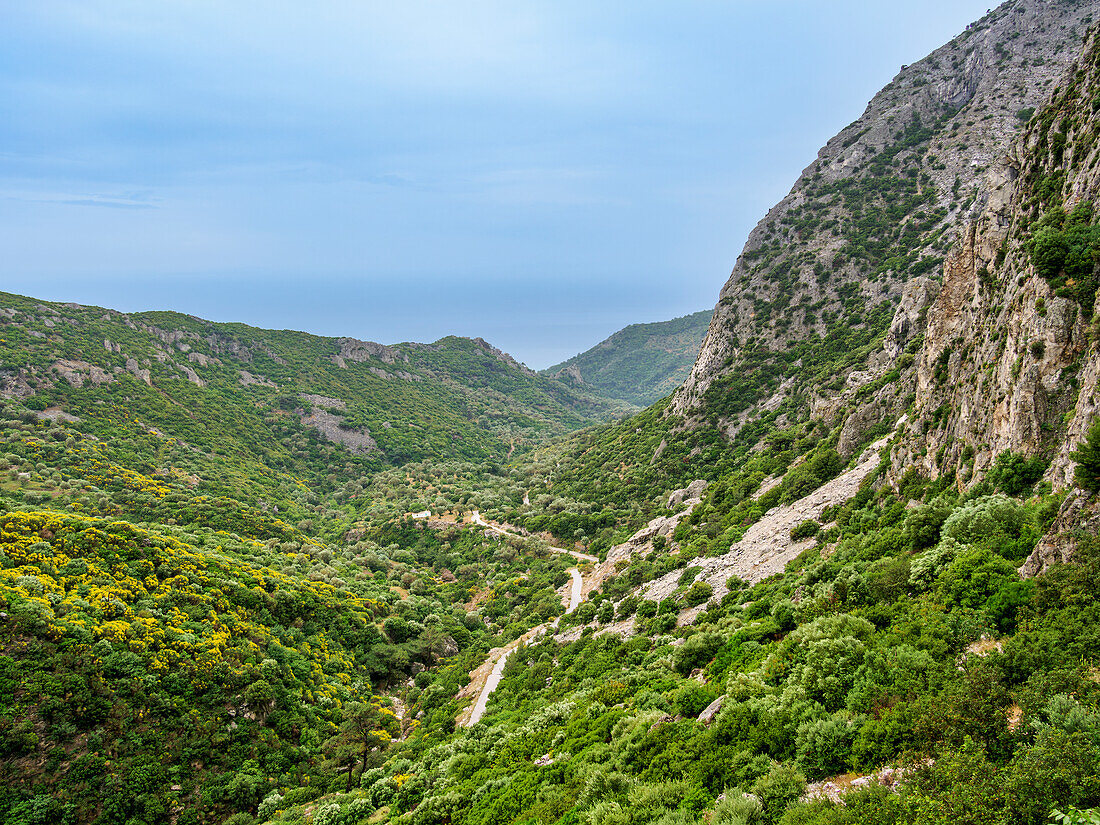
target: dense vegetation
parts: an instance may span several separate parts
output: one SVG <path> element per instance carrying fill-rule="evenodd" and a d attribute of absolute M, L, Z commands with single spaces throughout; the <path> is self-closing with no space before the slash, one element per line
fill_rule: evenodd
<path fill-rule="evenodd" d="M 705 814 L 710 823 L 1000 822 L 1045 823 L 1053 807 L 1100 803 L 1100 717 L 1094 672 L 1100 616 L 1094 609 L 1100 545 L 1086 543 L 1079 563 L 1023 583 L 1014 570 L 1057 511 L 1059 499 L 1041 492 L 1021 502 L 980 486 L 965 496 L 915 481 L 906 493 L 927 499 L 917 510 L 870 484 L 835 514 L 836 526 L 784 574 L 710 602 L 690 627 L 676 628 L 676 614 L 693 601 L 689 590 L 659 605 L 625 596 L 621 585 L 662 558 L 659 550 L 637 560 L 591 599 L 591 629 L 633 614 L 637 637 L 585 633 L 575 642 L 538 641 L 514 657 L 482 723 L 456 734 L 427 730 L 398 748 L 389 764 L 362 776 L 360 790 L 331 799 L 333 821 L 358 821 L 350 812 L 382 811 L 395 822 L 692 823 Z M 873 772 L 889 764 L 904 766 L 894 791 L 874 783 L 837 804 L 821 793 L 803 801 L 807 783 L 851 771 Z M 720 695 L 724 703 L 710 722 L 695 719 Z M 298 821 L 300 807 L 276 816 L 274 821 Z M 699 528 L 686 524 L 680 538 L 687 541 Z"/>
<path fill-rule="evenodd" d="M 323 338 L 298 332 L 261 330 L 238 324 L 216 324 L 176 313 L 158 312 L 127 315 L 92 307 L 45 303 L 5 293 L 0 294 L 0 377 L 7 395 L 21 397 L 30 408 L 86 419 L 86 429 L 96 435 L 137 440 L 160 436 L 166 450 L 188 453 L 217 472 L 236 473 L 252 495 L 282 496 L 305 473 L 312 484 L 324 484 L 334 462 L 361 474 L 414 460 L 495 459 L 614 414 L 625 407 L 531 372 L 480 340 L 446 338 L 432 345 L 406 344 L 388 348 L 348 339 Z"/>
<path fill-rule="evenodd" d="M 255 811 L 261 799 L 276 788 L 295 788 L 302 800 L 351 781 L 399 729 L 392 693 L 416 703 L 425 725 L 446 730 L 460 707 L 453 695 L 487 650 L 562 612 L 556 589 L 566 581 L 566 561 L 536 541 L 506 542 L 457 528 L 428 529 L 386 509 L 373 510 L 343 486 L 326 506 L 314 490 L 301 483 L 281 514 L 233 498 L 235 475 L 206 481 L 219 495 L 205 494 L 184 469 L 166 473 L 149 469 L 163 440 L 98 437 L 10 401 L 0 409 L 0 513 L 0 589 L 4 650 L 0 656 L 0 770 L 4 775 L 0 820 L 16 823 L 162 821 L 171 812 L 179 822 L 222 821 L 235 812 Z M 403 680 L 432 667 L 442 688 L 422 694 Z"/>

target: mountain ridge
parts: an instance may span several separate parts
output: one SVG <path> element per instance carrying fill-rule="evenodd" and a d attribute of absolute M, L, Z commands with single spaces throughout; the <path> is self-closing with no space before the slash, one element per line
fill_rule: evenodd
<path fill-rule="evenodd" d="M 591 387 L 606 395 L 645 407 L 675 390 L 687 375 L 698 354 L 700 345 L 712 312 L 704 310 L 665 321 L 631 324 L 619 330 L 587 350 L 540 372 L 545 375 Z"/>

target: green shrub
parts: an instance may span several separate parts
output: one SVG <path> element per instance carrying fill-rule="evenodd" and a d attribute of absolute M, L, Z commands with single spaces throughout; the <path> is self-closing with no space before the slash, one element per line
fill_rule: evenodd
<path fill-rule="evenodd" d="M 705 603 L 712 597 L 714 592 L 712 586 L 704 580 L 698 580 L 684 594 L 683 599 L 683 603 L 688 606 L 696 606 Z"/>
<path fill-rule="evenodd" d="M 723 638 L 721 634 L 708 631 L 694 634 L 686 639 L 684 643 L 677 649 L 674 655 L 674 661 L 676 670 L 683 675 L 687 675 L 697 668 L 703 667 L 713 658 L 723 644 Z"/>
<path fill-rule="evenodd" d="M 994 464 L 988 475 L 987 479 L 994 488 L 1014 497 L 1022 495 L 1030 490 L 1036 482 L 1040 480 L 1050 463 L 1039 456 L 1028 459 L 1022 455 L 1006 449 L 996 456 Z M 1031 352 L 1037 357 L 1041 357 L 1041 351 L 1036 355 L 1034 345 Z"/>
<path fill-rule="evenodd" d="M 1083 201 L 1068 215 L 1061 209 L 1051 210 L 1040 219 L 1038 227 L 1028 242 L 1028 247 L 1034 267 L 1060 297 L 1072 298 L 1078 302 L 1086 319 L 1091 317 L 1097 289 L 1096 265 L 1100 258 L 1100 226 L 1092 225 L 1093 209 L 1091 202 Z"/>
<path fill-rule="evenodd" d="M 851 716 L 844 711 L 825 718 L 804 722 L 798 728 L 796 736 L 797 759 L 799 767 L 811 778 L 817 779 L 844 772 L 848 767 L 852 743 L 858 730 L 853 724 Z"/>
<path fill-rule="evenodd" d="M 1075 475 L 1075 480 L 1078 485 L 1093 492 L 1100 490 L 1100 417 L 1089 428 L 1086 440 L 1075 450 L 1072 456 L 1076 462 Z"/>
<path fill-rule="evenodd" d="M 777 822 L 789 804 L 797 800 L 804 793 L 806 786 L 805 776 L 794 767 L 790 765 L 776 764 L 767 774 L 757 779 L 752 788 L 752 793 L 760 799 L 762 809 L 759 820 L 766 825 Z"/>
<path fill-rule="evenodd" d="M 816 521 L 812 519 L 807 519 L 790 530 L 790 537 L 792 541 L 797 542 L 815 536 L 820 531 L 821 525 Z"/>

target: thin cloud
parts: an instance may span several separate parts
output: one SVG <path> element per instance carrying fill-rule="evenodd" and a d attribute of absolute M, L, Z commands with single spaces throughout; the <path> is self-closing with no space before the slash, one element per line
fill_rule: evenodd
<path fill-rule="evenodd" d="M 7 192 L 0 195 L 3 199 L 30 203 L 101 207 L 115 209 L 134 209 L 143 210 L 160 208 L 161 199 L 148 196 L 126 196 L 103 194 L 71 193 L 55 193 L 51 194 L 19 192 Z"/>

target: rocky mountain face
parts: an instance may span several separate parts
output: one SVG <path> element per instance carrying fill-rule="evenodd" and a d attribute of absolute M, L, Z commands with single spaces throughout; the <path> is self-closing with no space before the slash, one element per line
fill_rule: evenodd
<path fill-rule="evenodd" d="M 1054 457 L 1046 476 L 1058 490 L 1072 483 L 1071 452 L 1097 414 L 1096 388 L 1100 367 L 1093 338 L 1095 281 L 1091 258 L 1085 274 L 1066 272 L 1071 260 L 1047 261 L 1041 246 L 1045 238 L 1059 255 L 1063 244 L 1082 244 L 1081 254 L 1091 255 L 1092 203 L 1100 192 L 1100 159 L 1095 142 L 1100 125 L 1093 103 L 1099 91 L 1097 40 L 1094 34 L 1050 101 L 1031 122 L 1003 161 L 998 183 L 980 213 L 964 227 L 943 268 L 942 283 L 925 310 L 924 338 L 914 365 L 916 404 L 905 433 L 922 437 L 902 439 L 891 456 L 896 470 L 913 465 L 930 477 L 953 471 L 963 485 L 975 474 L 989 469 L 998 453 L 1009 449 L 1031 455 L 1047 452 Z"/>
<path fill-rule="evenodd" d="M 878 408 L 896 414 L 907 406 L 906 393 L 892 380 L 887 389 L 873 385 L 894 368 L 904 368 L 925 323 L 965 324 L 955 311 L 968 294 L 955 273 L 977 269 L 996 256 L 1019 160 L 1013 160 L 1024 126 L 1055 91 L 1079 53 L 1082 36 L 1100 3 L 1010 0 L 921 61 L 906 67 L 873 99 L 862 116 L 827 143 L 781 202 L 754 228 L 723 290 L 696 363 L 667 410 L 693 428 L 708 422 L 730 438 L 763 409 L 776 409 L 787 399 L 816 418 L 833 419 L 869 393 L 877 393 Z M 857 446 L 859 432 L 874 422 L 858 408 L 846 435 L 850 451 Z M 925 310 L 936 295 L 946 314 Z M 930 337 L 953 334 L 935 326 Z M 1047 362 L 1060 357 L 1053 346 Z"/>
<path fill-rule="evenodd" d="M 1005 158 L 999 184 L 980 213 L 966 225 L 943 268 L 942 285 L 926 307 L 922 343 L 913 366 L 915 405 L 890 456 L 894 478 L 913 467 L 931 479 L 946 474 L 961 488 L 990 470 L 1009 451 L 1031 460 L 1034 474 L 1042 473 L 1057 491 L 1073 484 L 1073 452 L 1097 417 L 1100 374 L 1095 303 L 1100 242 L 1093 205 L 1100 192 L 1100 113 L 1100 41 L 1095 31 L 1047 103 L 1031 121 Z M 1024 569 L 1036 573 L 1051 560 L 1064 558 L 1072 538 L 1069 528 L 1095 519 L 1094 510 L 1073 493 L 1066 502 L 1059 520 Z"/>
<path fill-rule="evenodd" d="M 663 322 L 630 325 L 615 333 L 588 350 L 545 370 L 543 374 L 584 387 L 589 387 L 607 396 L 645 407 L 671 393 L 687 378 L 698 355 L 700 346 L 713 313 L 707 310 Z"/>

